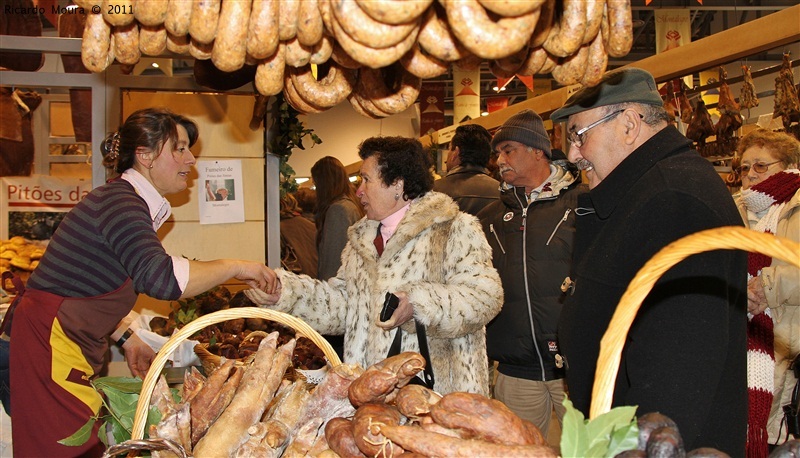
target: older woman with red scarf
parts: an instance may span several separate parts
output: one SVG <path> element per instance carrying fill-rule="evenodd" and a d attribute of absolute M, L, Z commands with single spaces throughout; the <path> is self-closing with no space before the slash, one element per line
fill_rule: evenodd
<path fill-rule="evenodd" d="M 768 446 L 783 443 L 788 439 L 782 406 L 788 404 L 797 380 L 788 368 L 791 362 L 800 352 L 800 270 L 779 260 L 757 253 L 750 253 L 748 259 L 748 371 L 749 413 L 747 444 L 747 457 L 767 457 Z M 743 137 L 738 146 L 741 163 L 737 170 L 742 177 L 742 191 L 736 201 L 745 223 L 751 229 L 800 242 L 800 142 L 787 134 L 765 130 L 756 130 Z"/>

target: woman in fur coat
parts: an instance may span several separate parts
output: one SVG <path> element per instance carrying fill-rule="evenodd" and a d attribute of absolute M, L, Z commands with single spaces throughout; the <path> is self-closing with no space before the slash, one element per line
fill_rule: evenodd
<path fill-rule="evenodd" d="M 367 215 L 348 229 L 348 242 L 342 254 L 342 264 L 336 276 L 324 282 L 277 269 L 280 286 L 276 293 L 269 294 L 253 289 L 245 293 L 255 302 L 291 314 L 305 321 L 321 334 L 344 334 L 344 363 L 358 363 L 365 368 L 386 358 L 395 335 L 400 331 L 402 338 L 401 351 L 419 351 L 414 319 L 425 326 L 436 390 L 441 393 L 464 391 L 488 395 L 488 374 L 484 326 L 500 311 L 503 300 L 501 281 L 491 262 L 491 251 L 477 219 L 461 211 L 449 196 L 432 191 L 431 159 L 417 140 L 403 137 L 374 137 L 366 140 L 359 147 L 362 183 L 356 192 Z M 381 322 L 379 316 L 387 291 L 399 297 L 399 307 L 387 321 Z"/>

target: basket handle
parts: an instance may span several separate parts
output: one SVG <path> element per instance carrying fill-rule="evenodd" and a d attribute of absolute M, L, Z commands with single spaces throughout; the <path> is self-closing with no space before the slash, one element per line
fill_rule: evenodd
<path fill-rule="evenodd" d="M 737 249 L 761 253 L 794 265 L 800 268 L 800 244 L 788 239 L 736 226 L 710 229 L 688 235 L 664 247 L 649 260 L 638 272 L 629 285 L 619 302 L 601 341 L 597 367 L 597 373 L 593 386 L 589 419 L 610 411 L 614 388 L 620 364 L 622 352 L 627 334 L 643 301 L 659 278 L 670 268 L 691 255 L 719 249 Z"/>
<path fill-rule="evenodd" d="M 155 439 L 139 440 L 130 440 L 122 443 L 109 446 L 102 456 L 102 458 L 110 458 L 124 453 L 128 454 L 134 451 L 168 451 L 180 458 L 187 458 L 188 456 L 183 447 L 172 440 L 160 438 Z"/>
<path fill-rule="evenodd" d="M 251 307 L 239 307 L 237 308 L 225 309 L 205 315 L 187 324 L 170 338 L 162 347 L 157 354 L 143 382 L 141 391 L 134 418 L 131 436 L 131 440 L 139 440 L 143 438 L 151 396 L 160 375 L 169 357 L 178 346 L 184 341 L 206 326 L 233 319 L 244 318 L 262 318 L 286 325 L 294 329 L 297 334 L 308 338 L 314 342 L 322 351 L 333 367 L 341 364 L 339 357 L 328 341 L 305 322 L 288 314 L 265 308 Z"/>

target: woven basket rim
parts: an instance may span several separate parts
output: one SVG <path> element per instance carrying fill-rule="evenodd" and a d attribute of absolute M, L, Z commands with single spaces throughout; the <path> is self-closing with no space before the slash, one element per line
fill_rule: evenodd
<path fill-rule="evenodd" d="M 737 226 L 725 226 L 697 232 L 686 236 L 671 243 L 660 250 L 640 269 L 627 288 L 616 308 L 608 327 L 601 340 L 597 364 L 596 375 L 593 385 L 589 419 L 592 419 L 609 411 L 611 407 L 615 383 L 620 365 L 622 351 L 630 328 L 642 303 L 658 279 L 670 268 L 691 255 L 720 249 L 741 250 L 762 253 L 794 265 L 800 268 L 800 244 L 789 239 Z"/>
<path fill-rule="evenodd" d="M 298 336 L 306 337 L 316 344 L 322 351 L 332 366 L 337 366 L 341 364 L 339 356 L 326 339 L 302 320 L 289 314 L 265 308 L 253 307 L 238 307 L 217 311 L 200 317 L 186 325 L 177 332 L 162 346 L 143 381 L 142 388 L 136 410 L 132 427 L 131 440 L 140 440 L 144 438 L 144 433 L 151 396 L 160 375 L 170 355 L 181 343 L 205 327 L 214 324 L 232 319 L 245 318 L 262 318 L 277 322 L 293 328 Z"/>

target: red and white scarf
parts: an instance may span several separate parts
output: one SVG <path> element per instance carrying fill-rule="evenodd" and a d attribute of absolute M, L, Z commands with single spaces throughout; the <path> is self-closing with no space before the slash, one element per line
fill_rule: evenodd
<path fill-rule="evenodd" d="M 766 458 L 768 454 L 767 440 L 768 434 L 766 429 L 774 391 L 774 338 L 772 318 L 768 308 L 764 312 L 754 316 L 748 314 L 747 341 L 748 385 L 748 428 L 746 454 L 748 458 Z M 751 229 L 756 231 L 775 234 L 780 214 L 788 202 L 800 187 L 800 171 L 795 169 L 780 171 L 742 193 L 742 199 L 749 214 L 755 214 L 758 223 Z M 771 265 L 772 257 L 763 254 L 750 252 L 748 256 L 748 280 L 759 275 L 762 269 Z"/>

